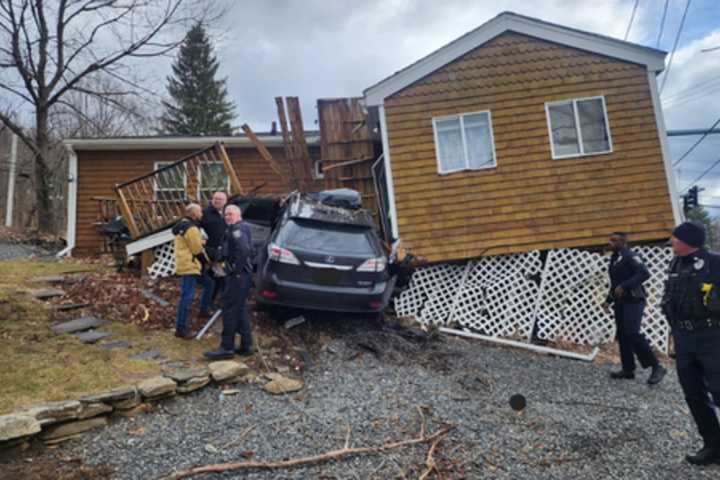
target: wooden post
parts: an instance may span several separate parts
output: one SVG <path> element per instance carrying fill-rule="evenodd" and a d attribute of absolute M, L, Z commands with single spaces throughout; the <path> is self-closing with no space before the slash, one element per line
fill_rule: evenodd
<path fill-rule="evenodd" d="M 282 168 L 275 160 L 260 139 L 256 136 L 252 130 L 247 124 L 243 124 L 241 128 L 256 147 L 261 156 L 270 166 L 286 185 L 290 186 L 286 173 Z"/>
<path fill-rule="evenodd" d="M 290 172 L 292 183 L 291 187 L 295 189 L 300 189 L 299 177 L 297 172 L 295 163 L 297 159 L 290 139 L 286 114 L 285 111 L 284 102 L 282 97 L 275 97 L 278 112 L 278 116 L 282 134 L 286 161 Z"/>
<path fill-rule="evenodd" d="M 126 221 L 128 228 L 133 239 L 137 239 L 140 235 L 140 231 L 136 223 L 131 210 L 127 201 L 121 189 L 116 187 L 116 193 L 118 197 L 119 203 L 119 207 L 122 214 Z"/>
<path fill-rule="evenodd" d="M 231 185 L 231 193 L 235 192 L 244 196 L 245 192 L 238 178 L 227 153 L 223 145 L 219 141 L 215 145 L 215 149 L 218 155 L 222 161 L 230 179 Z"/>
<path fill-rule="evenodd" d="M 298 97 L 287 97 L 287 103 L 288 115 L 292 131 L 293 142 L 297 149 L 299 155 L 299 159 L 303 169 L 301 184 L 301 190 L 306 191 L 308 187 L 312 182 L 312 167 L 309 152 L 304 135 L 304 128 L 302 120 Z"/>

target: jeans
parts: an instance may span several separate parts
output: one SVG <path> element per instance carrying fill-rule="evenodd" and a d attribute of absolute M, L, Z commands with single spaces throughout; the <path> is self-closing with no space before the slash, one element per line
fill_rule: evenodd
<path fill-rule="evenodd" d="M 196 284 L 199 283 L 203 286 L 203 289 L 200 301 L 200 310 L 203 314 L 208 312 L 214 287 L 212 279 L 206 275 L 181 275 L 181 289 L 180 298 L 177 309 L 175 326 L 177 330 L 184 331 L 186 327 L 189 307 L 192 303 Z"/>

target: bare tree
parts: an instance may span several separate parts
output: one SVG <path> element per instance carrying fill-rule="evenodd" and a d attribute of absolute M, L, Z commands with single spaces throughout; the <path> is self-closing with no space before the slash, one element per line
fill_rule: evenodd
<path fill-rule="evenodd" d="M 9 127 L 28 146 L 35 156 L 34 170 L 39 230 L 46 231 L 50 225 L 49 216 L 51 201 L 47 181 L 51 167 L 49 125 L 51 110 L 58 105 L 72 105 L 66 100 L 72 92 L 110 101 L 114 98 L 135 91 L 135 86 L 122 74 L 136 58 L 163 56 L 178 46 L 184 37 L 186 25 L 208 12 L 208 3 L 195 0 L 0 0 L 0 89 L 14 96 L 33 109 L 35 124 L 33 129 L 26 131 L 18 121 L 3 113 L 4 108 L 0 105 L 0 121 Z M 88 80 L 100 71 L 123 82 L 120 88 L 107 89 Z"/>

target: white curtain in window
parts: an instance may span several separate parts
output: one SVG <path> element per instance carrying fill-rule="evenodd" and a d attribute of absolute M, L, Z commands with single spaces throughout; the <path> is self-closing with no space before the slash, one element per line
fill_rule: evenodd
<path fill-rule="evenodd" d="M 594 99 L 582 100 L 577 102 L 577 106 L 584 153 L 589 153 L 602 152 L 610 150 L 609 140 L 606 125 L 602 100 L 599 97 Z"/>
<path fill-rule="evenodd" d="M 468 167 L 472 169 L 475 168 L 481 168 L 493 165 L 494 162 L 492 144 L 489 122 L 489 117 L 487 113 L 464 115 L 463 121 L 467 146 L 468 160 Z"/>
<path fill-rule="evenodd" d="M 549 105 L 548 109 L 550 120 L 551 135 L 553 144 L 554 156 L 561 156 L 579 154 L 580 150 L 572 102 L 567 102 L 569 103 Z"/>
<path fill-rule="evenodd" d="M 223 191 L 227 192 L 228 188 L 228 177 L 226 174 L 223 164 L 219 163 L 202 163 L 200 166 L 200 195 L 203 200 L 209 200 L 216 191 Z"/>
<path fill-rule="evenodd" d="M 436 123 L 440 169 L 444 172 L 465 169 L 465 158 L 459 118 L 449 119 L 437 120 Z"/>

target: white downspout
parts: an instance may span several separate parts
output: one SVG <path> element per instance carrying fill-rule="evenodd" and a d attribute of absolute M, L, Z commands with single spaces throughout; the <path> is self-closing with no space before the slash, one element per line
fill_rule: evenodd
<path fill-rule="evenodd" d="M 78 169 L 77 164 L 77 154 L 73 149 L 72 145 L 66 145 L 68 153 L 68 175 L 67 179 L 68 183 L 67 198 L 67 219 L 66 236 L 67 246 L 56 255 L 59 257 L 70 256 L 75 245 L 76 239 L 76 223 L 77 201 L 77 188 L 78 178 L 77 173 Z"/>
<path fill-rule="evenodd" d="M 9 164 L 8 186 L 7 193 L 6 210 L 5 227 L 12 227 L 13 218 L 14 198 L 17 157 L 17 135 L 11 132 L 11 148 Z"/>
<path fill-rule="evenodd" d="M 378 107 L 381 127 L 381 131 L 386 177 L 386 185 L 388 194 L 389 210 L 392 234 L 392 237 L 396 240 L 400 239 L 398 224 L 395 199 L 394 187 L 391 163 L 391 158 L 386 119 L 384 104 Z"/>

